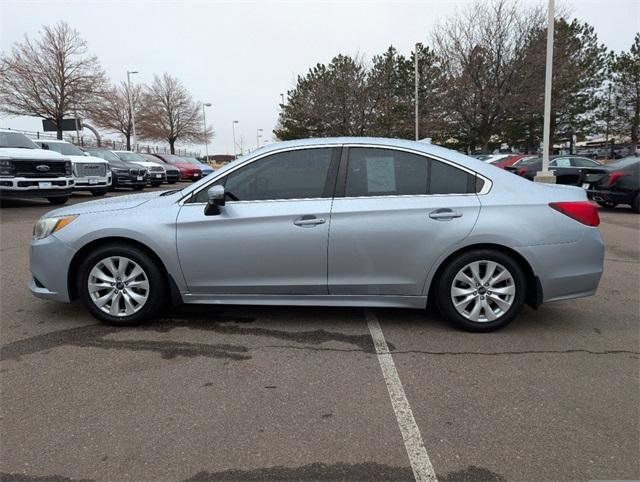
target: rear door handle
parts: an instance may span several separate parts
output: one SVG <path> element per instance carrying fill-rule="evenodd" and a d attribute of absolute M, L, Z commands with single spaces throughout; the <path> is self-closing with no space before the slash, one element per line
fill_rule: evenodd
<path fill-rule="evenodd" d="M 323 218 L 318 218 L 312 215 L 305 215 L 298 218 L 293 221 L 296 226 L 307 227 L 315 226 L 316 225 L 323 224 L 327 221 Z"/>
<path fill-rule="evenodd" d="M 448 209 L 438 209 L 429 213 L 429 218 L 437 220 L 449 220 L 454 218 L 458 218 L 462 217 L 462 213 Z"/>

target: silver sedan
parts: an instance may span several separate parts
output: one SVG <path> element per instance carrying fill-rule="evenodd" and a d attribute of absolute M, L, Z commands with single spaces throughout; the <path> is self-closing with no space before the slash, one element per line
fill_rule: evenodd
<path fill-rule="evenodd" d="M 38 297 L 70 303 L 78 297 L 96 318 L 113 325 L 130 325 L 153 319 L 167 303 L 350 306 L 424 308 L 431 298 L 444 317 L 463 329 L 488 332 L 512 321 L 525 302 L 535 307 L 544 302 L 594 295 L 603 270 L 603 247 L 597 210 L 578 187 L 535 184 L 471 157 L 425 143 L 389 139 L 339 138 L 305 140 L 273 144 L 235 161 L 202 180 L 181 190 L 147 193 L 88 202 L 51 211 L 37 222 L 31 246 L 31 291 Z"/>

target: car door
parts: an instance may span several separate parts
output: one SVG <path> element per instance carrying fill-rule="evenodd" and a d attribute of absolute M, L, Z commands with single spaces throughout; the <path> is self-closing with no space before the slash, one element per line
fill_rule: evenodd
<path fill-rule="evenodd" d="M 340 149 L 335 147 L 316 147 L 291 150 L 264 155 L 214 179 L 182 206 L 177 219 L 177 246 L 179 259 L 189 290 L 194 294 L 285 294 L 298 295 L 327 294 L 327 246 L 331 205 Z M 205 215 L 204 210 L 207 198 L 207 190 L 214 184 L 224 184 L 228 199 L 218 215 Z"/>
<path fill-rule="evenodd" d="M 475 174 L 443 161 L 436 160 L 414 152 L 378 147 L 349 147 L 343 157 L 332 211 L 329 244 L 329 292 L 333 295 L 421 295 L 428 271 L 445 249 L 460 242 L 469 235 L 479 214 L 480 204 L 475 189 L 483 181 L 477 181 Z"/>

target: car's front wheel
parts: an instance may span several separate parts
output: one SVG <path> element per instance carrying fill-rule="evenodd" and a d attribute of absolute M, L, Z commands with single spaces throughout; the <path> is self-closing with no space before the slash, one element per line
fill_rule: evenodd
<path fill-rule="evenodd" d="M 441 274 L 436 287 L 436 299 L 438 308 L 445 318 L 465 330 L 477 332 L 493 331 L 506 325 L 513 320 L 524 303 L 526 283 L 522 269 L 512 258 L 502 252 L 490 250 L 473 250 L 463 254 L 449 263 Z"/>
<path fill-rule="evenodd" d="M 163 270 L 151 256 L 137 247 L 124 244 L 113 244 L 100 247 L 87 256 L 79 267 L 77 291 L 81 300 L 94 317 L 108 324 L 119 326 L 127 326 L 139 324 L 154 317 L 162 307 L 165 298 L 166 284 Z"/>

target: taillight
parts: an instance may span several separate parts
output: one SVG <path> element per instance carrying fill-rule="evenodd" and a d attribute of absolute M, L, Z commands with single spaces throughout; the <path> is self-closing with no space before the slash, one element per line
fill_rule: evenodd
<path fill-rule="evenodd" d="M 595 227 L 600 224 L 599 214 L 597 208 L 591 203 L 587 201 L 580 201 L 576 202 L 555 202 L 549 203 L 550 207 L 560 212 L 585 225 Z"/>
<path fill-rule="evenodd" d="M 610 187 L 614 185 L 617 181 L 620 178 L 627 175 L 628 174 L 622 171 L 614 171 L 614 172 L 610 174 L 607 185 L 607 187 Z"/>
<path fill-rule="evenodd" d="M 527 172 L 527 168 L 519 168 L 516 172 L 516 174 L 520 176 L 524 176 Z"/>

